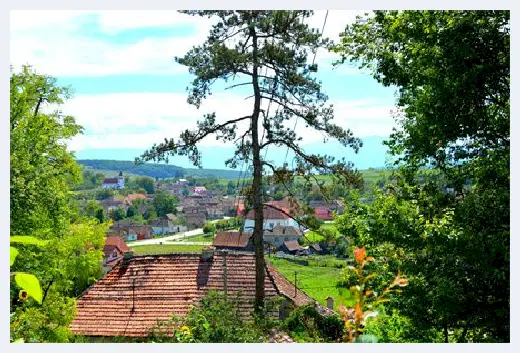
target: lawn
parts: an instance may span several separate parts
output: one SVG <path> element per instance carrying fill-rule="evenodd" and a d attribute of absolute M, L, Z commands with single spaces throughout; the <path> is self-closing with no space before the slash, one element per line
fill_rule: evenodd
<path fill-rule="evenodd" d="M 213 236 L 210 234 L 202 234 L 200 235 L 199 235 L 187 237 L 184 238 L 183 241 L 196 242 L 200 242 L 211 243 L 213 240 Z"/>
<path fill-rule="evenodd" d="M 266 257 L 267 260 L 289 280 L 294 284 L 295 273 L 296 271 L 297 286 L 311 297 L 315 299 L 321 304 L 326 306 L 326 298 L 330 296 L 334 298 L 335 309 L 338 305 L 342 305 L 342 295 L 343 289 L 336 287 L 337 283 L 341 280 L 343 269 L 335 267 L 341 262 L 332 256 L 320 256 L 320 261 L 313 261 L 309 256 L 309 266 L 297 264 L 287 260 L 273 257 Z"/>
<path fill-rule="evenodd" d="M 199 253 L 207 245 L 193 245 L 161 244 L 156 244 L 152 245 L 145 245 L 137 246 L 132 248 L 136 255 L 151 255 L 160 254 L 183 253 Z"/>
<path fill-rule="evenodd" d="M 314 231 L 309 231 L 305 236 L 305 243 L 311 244 L 316 243 L 322 240 L 323 240 L 323 236 L 319 234 Z M 335 230 L 337 231 L 334 223 L 324 223 L 320 228 L 326 229 Z M 337 235 L 339 235 L 339 232 L 337 232 Z"/>

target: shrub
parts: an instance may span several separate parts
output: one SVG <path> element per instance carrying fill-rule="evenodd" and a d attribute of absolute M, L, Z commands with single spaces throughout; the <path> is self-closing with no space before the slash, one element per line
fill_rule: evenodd
<path fill-rule="evenodd" d="M 198 304 L 191 309 L 186 318 L 180 318 L 174 317 L 169 322 L 161 323 L 151 332 L 151 338 L 157 342 L 182 342 L 187 343 L 191 342 L 202 343 L 255 343 L 267 341 L 267 335 L 259 328 L 251 322 L 245 322 L 239 314 L 239 297 L 231 298 L 226 298 L 222 292 L 210 291 Z"/>
<path fill-rule="evenodd" d="M 338 342 L 342 339 L 344 331 L 344 323 L 339 316 L 334 315 L 330 316 L 324 316 L 320 314 L 314 306 L 306 306 L 297 309 L 292 314 L 284 323 L 284 328 L 288 330 L 293 338 L 300 342 Z"/>

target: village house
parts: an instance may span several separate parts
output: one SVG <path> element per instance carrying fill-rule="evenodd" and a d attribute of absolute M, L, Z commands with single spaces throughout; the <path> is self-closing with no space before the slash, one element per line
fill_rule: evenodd
<path fill-rule="evenodd" d="M 102 189 L 123 189 L 125 184 L 124 179 L 124 177 L 122 171 L 120 171 L 119 176 L 116 178 L 105 178 L 102 185 Z"/>
<path fill-rule="evenodd" d="M 120 236 L 127 241 L 132 241 L 148 239 L 152 239 L 153 237 L 152 227 L 147 225 L 134 225 L 132 224 L 128 225 L 118 224 L 113 226 L 107 231 L 107 235 L 115 235 Z"/>
<path fill-rule="evenodd" d="M 126 206 L 125 206 L 123 201 L 121 200 L 110 200 L 106 199 L 108 200 L 101 200 L 100 199 L 99 204 L 103 207 L 105 214 L 109 215 L 110 211 L 117 209 L 119 207 L 126 209 Z"/>
<path fill-rule="evenodd" d="M 309 207 L 314 209 L 321 208 L 326 208 L 332 212 L 329 213 L 335 212 L 340 215 L 344 213 L 345 206 L 342 201 L 338 200 L 333 200 L 332 202 L 328 203 L 326 201 L 320 200 L 312 200 L 310 201 L 309 202 Z"/>
<path fill-rule="evenodd" d="M 255 290 L 255 258 L 253 253 L 230 253 L 215 251 L 209 251 L 202 254 L 180 254 L 139 256 L 119 262 L 107 275 L 92 286 L 77 300 L 76 315 L 70 326 L 71 331 L 77 335 L 96 337 L 146 337 L 158 322 L 168 320 L 174 315 L 178 317 L 186 316 L 191 306 L 195 304 L 211 290 L 226 291 L 227 296 L 231 298 L 239 297 L 238 306 L 239 314 L 246 320 L 252 319 Z M 292 308 L 313 304 L 322 310 L 326 310 L 289 281 L 270 264 L 265 265 L 265 299 L 282 298 L 283 302 L 279 309 L 270 314 L 284 319 Z"/>
<path fill-rule="evenodd" d="M 254 249 L 252 238 L 252 233 L 250 232 L 226 231 L 218 232 L 214 238 L 212 246 L 219 250 L 228 249 L 226 250 L 247 251 L 253 251 Z"/>
<path fill-rule="evenodd" d="M 178 218 L 174 214 L 170 213 L 165 216 L 158 218 L 149 222 L 149 224 L 152 228 L 152 231 L 154 235 L 174 234 L 175 233 L 187 231 L 187 227 L 183 225 L 178 224 Z"/>
<path fill-rule="evenodd" d="M 130 251 L 130 248 L 126 244 L 123 238 L 119 236 L 107 236 L 104 247 L 104 258 L 103 263 L 104 271 L 104 275 L 110 271 L 117 263 L 123 259 L 124 254 Z"/>
<path fill-rule="evenodd" d="M 203 213 L 187 213 L 189 214 L 185 214 L 186 222 L 187 227 L 190 229 L 199 228 L 203 227 L 206 223 L 206 215 Z"/>
<path fill-rule="evenodd" d="M 273 208 L 264 205 L 264 217 L 263 230 L 272 230 L 276 226 L 291 226 L 301 231 L 306 229 L 297 222 L 297 221 L 290 217 L 285 213 Z M 254 210 L 250 210 L 245 218 L 244 227 L 244 231 L 252 231 L 254 228 L 254 217 L 255 213 Z"/>
<path fill-rule="evenodd" d="M 334 217 L 331 210 L 329 208 L 325 207 L 317 207 L 314 209 L 316 218 L 326 221 L 327 220 L 332 220 L 335 218 Z"/>
<path fill-rule="evenodd" d="M 276 225 L 272 230 L 268 229 L 264 231 L 264 242 L 268 244 L 276 247 L 280 247 L 284 242 L 289 241 L 297 241 L 303 236 L 303 232 L 292 226 L 286 226 Z"/>
<path fill-rule="evenodd" d="M 193 190 L 193 194 L 197 196 L 206 196 L 208 194 L 208 190 L 203 186 L 195 186 Z"/>

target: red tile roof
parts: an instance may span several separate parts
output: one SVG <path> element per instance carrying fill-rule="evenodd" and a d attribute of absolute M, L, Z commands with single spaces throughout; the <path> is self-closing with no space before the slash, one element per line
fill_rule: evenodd
<path fill-rule="evenodd" d="M 248 245 L 250 237 L 253 235 L 249 232 L 234 232 L 230 231 L 228 232 L 218 232 L 215 237 L 212 245 L 216 247 L 235 247 L 244 248 Z"/>
<path fill-rule="evenodd" d="M 118 249 L 121 254 L 126 253 L 124 252 L 130 251 L 130 249 L 122 238 L 118 236 L 108 236 L 106 239 L 104 247 L 104 251 L 105 255 L 106 256 L 115 249 Z"/>
<path fill-rule="evenodd" d="M 159 320 L 168 320 L 172 315 L 181 316 L 186 315 L 190 307 L 207 294 L 210 289 L 223 290 L 223 255 L 217 252 L 207 260 L 196 254 L 179 254 L 136 257 L 121 262 L 104 277 L 91 287 L 77 302 L 77 314 L 70 327 L 75 334 L 89 336 L 115 336 L 138 337 L 146 336 Z M 240 293 L 239 310 L 246 318 L 252 313 L 255 293 L 255 261 L 254 254 L 227 254 L 228 296 L 234 296 Z M 273 298 L 279 295 L 285 296 L 299 306 L 315 302 L 303 292 L 297 289 L 271 266 L 266 265 L 265 292 L 266 298 Z"/>
<path fill-rule="evenodd" d="M 264 220 L 275 219 L 289 219 L 290 217 L 282 212 L 276 209 L 269 207 L 264 207 L 263 212 Z M 254 210 L 250 210 L 252 211 L 249 211 L 246 217 L 246 219 L 253 220 L 255 215 L 255 214 Z"/>

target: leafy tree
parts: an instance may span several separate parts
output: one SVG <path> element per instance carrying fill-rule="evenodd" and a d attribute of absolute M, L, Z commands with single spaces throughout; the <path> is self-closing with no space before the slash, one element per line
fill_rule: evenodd
<path fill-rule="evenodd" d="M 41 291 L 40 303 L 26 300 L 11 288 L 11 336 L 13 340 L 22 339 L 26 342 L 63 342 L 69 339 L 68 327 L 74 314 L 75 297 L 79 294 L 102 273 L 101 263 L 104 238 L 107 224 L 100 224 L 96 221 L 82 218 L 71 199 L 71 189 L 81 182 L 81 170 L 66 147 L 66 141 L 82 131 L 72 116 L 64 116 L 52 109 L 70 96 L 70 89 L 57 86 L 54 78 L 38 74 L 26 65 L 19 72 L 11 71 L 10 84 L 10 130 L 11 136 L 10 207 L 11 242 L 21 235 L 29 235 L 44 240 L 47 244 L 42 248 L 35 248 L 27 244 L 21 244 L 16 248 L 19 253 L 11 268 L 14 273 L 31 273 L 39 280 Z"/>
<path fill-rule="evenodd" d="M 154 206 L 152 205 L 148 205 L 148 207 L 147 205 L 143 214 L 144 219 L 148 220 L 152 220 L 158 217 Z"/>
<path fill-rule="evenodd" d="M 117 208 L 110 210 L 109 215 L 114 221 L 119 221 L 125 218 L 126 213 L 125 212 L 121 207 L 117 207 Z"/>
<path fill-rule="evenodd" d="M 136 207 L 132 205 L 133 206 L 130 206 L 127 210 L 126 217 L 130 217 L 129 218 L 133 217 L 138 214 Z"/>
<path fill-rule="evenodd" d="M 510 338 L 509 315 L 509 261 L 510 249 L 509 152 L 510 148 L 509 113 L 510 56 L 509 11 L 376 11 L 373 17 L 361 19 L 347 27 L 341 43 L 334 49 L 348 59 L 372 69 L 375 79 L 387 86 L 398 86 L 398 113 L 396 117 L 399 125 L 388 143 L 401 168 L 400 174 L 386 190 L 386 195 L 378 195 L 372 207 L 360 209 L 345 228 L 374 243 L 390 242 L 405 250 L 404 269 L 410 276 L 410 287 L 399 308 L 423 333 L 433 326 L 442 336 L 444 341 L 508 342 Z M 418 171 L 421 166 L 434 166 L 441 174 L 441 178 L 427 181 Z"/>
<path fill-rule="evenodd" d="M 204 225 L 203 230 L 204 234 L 214 234 L 216 231 L 216 227 L 213 223 L 209 223 L 209 222 Z"/>
<path fill-rule="evenodd" d="M 176 207 L 178 204 L 178 199 L 174 196 L 171 195 L 164 191 L 158 191 L 155 195 L 153 200 L 153 204 L 157 213 L 157 216 L 162 217 L 169 213 L 176 213 Z"/>
<path fill-rule="evenodd" d="M 190 50 L 184 57 L 176 58 L 177 62 L 188 67 L 195 78 L 189 91 L 188 102 L 198 107 L 211 92 L 212 85 L 218 80 L 238 80 L 231 88 L 248 86 L 252 91 L 252 114 L 239 117 L 230 117 L 222 123 L 217 123 L 215 113 L 207 114 L 197 125 L 197 129 L 181 132 L 179 140 L 171 139 L 154 146 L 143 154 L 142 160 L 168 160 L 168 155 L 186 155 L 196 166 L 202 166 L 197 144 L 207 136 L 214 135 L 225 142 L 235 142 L 235 155 L 226 161 L 227 167 L 236 168 L 239 163 L 251 159 L 253 167 L 253 179 L 248 198 L 248 204 L 255 212 L 255 226 L 253 231 L 256 259 L 256 289 L 255 310 L 261 313 L 264 302 L 264 285 L 263 216 L 264 202 L 262 190 L 262 177 L 264 166 L 272 170 L 274 183 L 282 183 L 298 175 L 310 183 L 314 172 L 334 171 L 337 179 L 347 185 L 359 183 L 359 175 L 351 171 L 351 165 L 343 161 L 335 163 L 334 158 L 306 153 L 298 142 L 302 139 L 284 125 L 299 118 L 306 127 L 320 131 L 326 136 L 336 139 L 344 146 L 350 146 L 357 151 L 361 142 L 353 137 L 352 133 L 332 123 L 334 109 L 326 104 L 327 96 L 322 92 L 320 84 L 313 75 L 317 70 L 317 66 L 308 62 L 308 54 L 329 43 L 317 30 L 309 28 L 303 21 L 312 15 L 312 11 L 183 11 L 188 14 L 216 18 L 217 22 L 212 28 L 206 42 Z M 293 170 L 286 165 L 279 167 L 262 158 L 260 152 L 271 145 L 288 148 L 295 153 Z M 276 113 L 268 109 L 267 102 L 276 105 Z"/>
<path fill-rule="evenodd" d="M 111 189 L 101 189 L 103 190 L 98 190 L 96 193 L 96 199 L 99 200 L 106 200 L 111 198 L 115 195 L 115 191 Z"/>
<path fill-rule="evenodd" d="M 142 177 L 144 178 L 137 178 L 136 181 L 136 185 L 140 188 L 145 189 L 147 194 L 154 194 L 155 192 L 155 183 L 154 179 L 146 177 Z"/>

